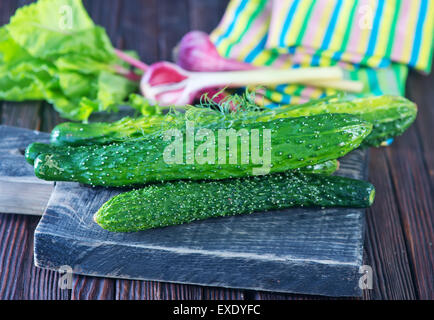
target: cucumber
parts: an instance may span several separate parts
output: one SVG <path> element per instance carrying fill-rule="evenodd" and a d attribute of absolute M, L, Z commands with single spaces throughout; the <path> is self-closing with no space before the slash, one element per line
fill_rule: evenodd
<path fill-rule="evenodd" d="M 25 159 L 29 164 L 33 165 L 36 158 L 41 154 L 47 153 L 51 154 L 55 153 L 62 154 L 67 154 L 69 149 L 66 147 L 59 147 L 51 145 L 40 143 L 32 143 L 26 148 L 25 155 Z M 297 169 L 298 170 L 305 173 L 322 174 L 329 175 L 333 173 L 338 170 L 339 166 L 339 162 L 336 160 L 328 160 L 328 161 L 321 163 L 304 167 Z"/>
<path fill-rule="evenodd" d="M 170 128 L 184 129 L 186 120 L 194 121 L 202 127 L 219 125 L 219 121 L 236 120 L 240 118 L 233 115 L 225 115 L 217 111 L 205 108 L 199 108 L 191 106 L 186 113 L 169 113 L 165 115 L 158 114 L 149 116 L 144 116 L 136 118 L 126 117 L 118 121 L 111 123 L 100 122 L 90 123 L 81 123 L 67 122 L 60 124 L 53 129 L 51 133 L 50 140 L 51 144 L 57 146 L 75 146 L 101 144 L 109 144 L 115 142 L 120 142 L 137 138 L 144 138 L 148 136 Z M 254 122 L 259 114 L 251 113 L 242 118 L 249 122 Z"/>
<path fill-rule="evenodd" d="M 252 213 L 270 210 L 304 206 L 309 207 L 352 207 L 363 208 L 368 207 L 373 203 L 375 195 L 375 187 L 368 182 L 335 176 L 307 175 L 296 172 L 286 172 L 266 176 L 205 182 L 191 182 L 180 181 L 150 186 L 118 195 L 106 202 L 94 216 L 94 220 L 104 229 L 114 232 L 133 232 L 153 228 L 177 225 L 210 218 Z"/>
<path fill-rule="evenodd" d="M 271 142 L 270 147 L 260 149 L 263 156 L 269 152 L 270 160 L 269 164 L 252 161 L 252 157 L 247 158 L 248 163 L 239 163 L 247 153 L 242 151 L 241 139 L 237 139 L 236 153 L 232 154 L 223 149 L 226 159 L 218 156 L 219 151 L 215 149 L 215 156 L 210 163 L 199 164 L 195 161 L 189 162 L 192 157 L 182 145 L 181 163 L 167 163 L 163 157 L 166 147 L 175 144 L 171 141 L 163 141 L 162 134 L 151 136 L 147 139 L 129 140 L 122 143 L 113 143 L 109 145 L 102 145 L 71 147 L 60 147 L 58 151 L 39 154 L 34 162 L 35 173 L 37 177 L 51 181 L 73 181 L 96 186 L 122 186 L 141 185 L 146 183 L 184 179 L 195 180 L 209 179 L 215 180 L 286 171 L 337 159 L 358 147 L 363 140 L 371 131 L 373 125 L 355 116 L 340 114 L 324 114 L 309 117 L 285 118 L 267 122 L 258 122 L 246 124 L 242 121 L 221 122 L 221 130 L 230 127 L 235 130 L 245 129 L 250 133 L 255 131 L 265 135 L 265 129 L 270 130 Z M 195 140 L 194 151 L 204 142 Z M 225 144 L 216 136 L 216 145 Z M 185 132 L 179 136 L 185 138 Z M 238 159 L 231 163 L 231 159 Z M 224 159 L 226 164 L 222 164 Z"/>
<path fill-rule="evenodd" d="M 350 101 L 323 100 L 316 102 L 303 105 L 284 107 L 275 109 L 277 118 L 306 116 L 324 113 L 345 113 L 358 115 L 363 119 L 373 124 L 373 129 L 371 133 L 362 143 L 362 147 L 379 146 L 386 141 L 405 132 L 414 121 L 417 115 L 417 107 L 414 103 L 403 97 L 385 95 L 387 96 L 376 96 L 357 99 Z"/>
<path fill-rule="evenodd" d="M 134 118 L 126 118 L 114 123 L 92 123 L 88 124 L 72 123 L 63 123 L 56 127 L 51 133 L 51 142 L 55 145 L 70 145 L 74 146 L 112 143 L 145 136 L 159 130 L 168 122 L 181 129 L 185 126 L 185 118 L 193 116 L 196 122 L 203 127 L 209 126 L 223 117 L 229 120 L 243 119 L 246 123 L 271 121 L 280 118 L 307 116 L 325 113 L 343 113 L 359 115 L 363 119 L 373 124 L 373 129 L 371 133 L 363 143 L 362 147 L 373 146 L 378 146 L 385 141 L 401 134 L 414 122 L 417 114 L 417 108 L 415 104 L 405 98 L 397 96 L 377 96 L 347 101 L 336 99 L 325 99 L 317 100 L 301 105 L 280 107 L 275 109 L 258 112 L 248 111 L 224 115 L 216 111 L 202 108 L 191 107 L 185 115 L 181 113 Z"/>
<path fill-rule="evenodd" d="M 53 146 L 48 144 L 38 143 L 32 143 L 26 148 L 25 153 L 24 155 L 26 160 L 29 164 L 34 165 L 34 161 L 37 157 L 39 155 L 43 153 L 48 153 L 55 152 L 57 148 Z"/>
<path fill-rule="evenodd" d="M 162 123 L 166 121 L 169 122 L 173 120 L 171 115 L 164 116 L 158 115 L 152 115 L 154 116 L 134 118 L 127 117 L 113 123 L 107 123 L 99 122 L 86 124 L 82 123 L 66 122 L 55 127 L 51 133 L 50 140 L 51 144 L 58 146 L 74 146 L 100 144 L 108 144 L 114 142 L 120 142 L 129 139 L 139 138 L 146 134 L 150 134 L 160 129 Z"/>
<path fill-rule="evenodd" d="M 339 169 L 339 161 L 335 160 L 330 160 L 325 162 L 296 169 L 303 173 L 310 174 L 315 174 L 330 175 L 335 172 Z"/>

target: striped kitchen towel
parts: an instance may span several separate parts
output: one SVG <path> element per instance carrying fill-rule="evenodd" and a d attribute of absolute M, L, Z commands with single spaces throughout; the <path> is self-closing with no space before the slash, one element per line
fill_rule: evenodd
<path fill-rule="evenodd" d="M 386 67 L 393 61 L 408 65 L 417 69 L 427 72 L 431 69 L 434 22 L 434 1 L 428 0 L 293 0 L 289 1 L 273 1 L 271 16 L 271 23 L 267 40 L 266 48 L 275 48 L 282 49 L 302 47 L 312 56 L 312 64 L 319 64 L 321 58 L 345 61 L 371 67 Z"/>
<path fill-rule="evenodd" d="M 293 67 L 342 65 L 346 72 L 345 78 L 362 80 L 365 84 L 365 90 L 361 95 L 404 94 L 408 66 L 427 73 L 431 70 L 433 46 L 434 16 L 434 0 L 235 0 L 231 0 L 220 24 L 211 34 L 211 38 L 222 56 L 247 62 L 258 66 Z M 263 101 L 270 107 L 285 104 L 301 103 L 312 98 L 318 98 L 337 93 L 333 90 L 325 90 L 306 86 L 282 84 L 265 90 Z"/>

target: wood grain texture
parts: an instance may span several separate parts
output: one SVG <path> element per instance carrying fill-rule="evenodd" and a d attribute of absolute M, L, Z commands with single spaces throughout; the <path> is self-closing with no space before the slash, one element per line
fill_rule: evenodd
<path fill-rule="evenodd" d="M 364 299 L 384 299 L 400 297 L 428 297 L 433 291 L 426 286 L 432 283 L 432 270 L 428 262 L 432 260 L 432 233 L 423 229 L 433 219 L 427 220 L 427 212 L 417 209 L 433 195 L 433 146 L 432 131 L 433 121 L 434 82 L 433 75 L 428 77 L 411 72 L 408 83 L 408 96 L 419 104 L 419 115 L 413 128 L 414 136 L 420 147 L 412 148 L 414 141 L 402 142 L 400 152 L 392 155 L 401 157 L 400 169 L 395 169 L 396 161 L 389 161 L 386 149 L 374 150 L 370 163 L 371 172 L 370 179 L 376 186 L 378 196 L 373 208 L 367 213 L 366 254 L 365 263 L 374 266 L 374 290 L 365 291 Z M 57 286 L 58 276 L 57 272 L 35 268 L 32 261 L 33 231 L 39 218 L 7 215 L 0 215 L 0 298 L 51 299 L 69 299 L 73 291 L 62 290 Z M 157 21 L 165 18 L 158 16 L 162 11 L 157 8 L 159 3 L 174 0 L 109 0 L 83 0 L 95 20 L 106 28 L 115 45 L 122 49 L 136 49 L 145 62 L 152 63 L 160 58 L 159 40 L 160 34 L 171 30 L 159 30 Z M 253 299 L 310 299 L 315 297 L 309 296 L 233 290 L 210 287 L 187 286 L 177 285 L 155 282 L 116 280 L 114 290 L 108 286 L 106 280 L 90 277 L 74 276 L 74 298 L 90 298 L 105 297 L 147 299 L 159 299 L 163 297 L 192 296 L 199 299 L 230 297 Z M 34 108 L 27 107 L 29 114 L 15 109 L 16 104 L 8 104 L 3 111 L 0 101 L 0 119 L 10 125 L 18 125 L 36 130 L 39 121 L 42 130 L 48 131 L 61 120 L 55 112 L 49 113 L 46 108 L 36 113 Z M 227 0 L 189 0 L 189 19 L 190 29 L 212 30 L 224 11 Z M 0 25 L 7 23 L 17 7 L 32 1 L 1 0 L 0 5 Z M 396 183 L 402 192 L 412 194 L 401 199 L 405 206 L 399 205 L 395 188 Z M 411 190 L 415 188 L 413 183 L 407 184 L 411 175 L 413 181 L 426 181 L 418 186 L 423 189 L 420 195 Z M 388 199 L 386 204 L 379 204 L 378 200 L 381 194 Z M 407 152 L 413 153 L 413 158 L 424 161 L 408 161 Z M 196 291 L 198 287 L 202 293 L 185 294 L 189 290 Z M 389 149 L 397 148 L 396 142 Z M 426 186 L 429 179 L 430 189 Z M 407 176 L 403 181 L 401 175 Z"/>
<path fill-rule="evenodd" d="M 396 149 L 397 153 L 391 152 L 387 154 L 392 157 L 400 156 L 406 158 L 399 159 L 399 165 L 391 164 L 397 189 L 405 183 L 410 183 L 412 193 L 404 194 L 402 187 L 396 194 L 403 195 L 400 202 L 403 223 L 408 242 L 408 247 L 412 260 L 417 287 L 420 299 L 434 299 L 434 267 L 433 246 L 434 234 L 433 230 L 434 198 L 434 141 L 432 135 L 434 120 L 434 72 L 427 76 L 412 71 L 407 84 L 407 96 L 418 104 L 419 114 L 415 125 L 406 136 L 407 139 L 400 142 Z M 410 143 L 410 147 L 406 144 Z"/>
<path fill-rule="evenodd" d="M 86 277 L 77 275 L 74 275 L 73 280 L 73 288 L 71 294 L 71 300 L 114 300 L 115 296 L 115 280 L 90 277 Z"/>
<path fill-rule="evenodd" d="M 68 291 L 59 289 L 58 285 L 58 273 L 51 271 L 38 269 L 34 266 L 33 259 L 33 234 L 40 217 L 17 215 L 11 215 L 0 213 L 0 299 L 69 299 Z M 27 103 L 14 104 L 10 103 L 4 103 L 1 107 L 1 123 L 12 126 L 19 126 L 33 130 L 37 129 L 39 122 L 39 113 L 40 103 L 33 104 Z M 24 176 L 28 175 L 26 164 L 18 174 Z M 25 131 L 24 138 L 28 135 L 30 131 Z M 14 152 L 16 157 L 20 152 Z"/>
<path fill-rule="evenodd" d="M 19 6 L 19 5 L 18 1 L 1 1 L 0 4 L 0 25 L 3 25 L 8 23 L 10 19 L 11 15 Z"/>
<path fill-rule="evenodd" d="M 160 1 L 157 6 L 158 8 L 158 20 L 159 36 L 158 40 L 159 48 L 159 58 L 162 60 L 173 61 L 173 49 L 187 32 L 190 31 L 189 10 L 189 0 L 178 0 L 176 1 Z"/>
<path fill-rule="evenodd" d="M 432 128 L 434 120 L 434 93 L 433 89 L 434 81 L 434 73 L 432 73 L 428 76 L 413 72 L 410 75 L 407 86 L 407 96 L 411 99 L 418 105 L 418 115 L 415 126 L 415 131 L 417 139 L 420 144 L 420 151 L 424 161 L 424 165 L 430 178 L 431 190 L 433 190 L 434 186 L 434 139 L 427 138 L 427 134 L 432 133 L 433 128 Z"/>
<path fill-rule="evenodd" d="M 364 290 L 365 298 L 374 299 L 416 299 L 416 293 L 411 271 L 409 265 L 409 259 L 407 254 L 405 238 L 400 222 L 399 211 L 397 207 L 397 200 L 394 192 L 385 154 L 383 149 L 373 149 L 371 152 L 370 171 L 371 182 L 376 186 L 376 200 L 371 208 L 367 211 L 367 226 L 365 248 L 366 253 L 364 264 L 372 266 L 374 281 L 373 279 L 374 290 Z"/>
<path fill-rule="evenodd" d="M 121 49 L 133 49 L 138 52 L 143 62 L 150 64 L 156 62 L 162 58 L 159 51 L 159 44 L 160 32 L 158 22 L 158 5 L 163 1 L 153 0 L 149 0 L 145 2 L 138 0 L 131 0 L 127 1 L 122 1 L 121 16 L 121 23 L 116 40 Z"/>
<path fill-rule="evenodd" d="M 33 233 L 39 218 L 20 215 L 6 215 L 0 214 L 0 239 L 1 243 L 0 250 L 0 294 L 1 300 L 9 299 L 42 300 L 52 299 L 59 300 L 69 299 L 69 295 L 68 290 L 61 290 L 58 285 L 59 277 L 57 272 L 36 268 L 33 263 Z"/>
<path fill-rule="evenodd" d="M 126 1 L 118 0 L 111 0 L 107 1 L 101 0 L 86 0 L 88 1 L 83 1 L 84 5 L 91 17 L 94 22 L 98 25 L 103 25 L 114 46 L 118 46 L 121 36 L 119 29 L 124 22 L 122 19 L 123 6 Z M 134 48 L 134 46 L 130 46 L 129 48 Z"/>
<path fill-rule="evenodd" d="M 188 0 L 189 8 L 190 30 L 198 30 L 203 31 L 208 33 L 212 31 L 219 23 L 224 12 L 226 8 L 228 1 L 202 0 Z"/>
<path fill-rule="evenodd" d="M 93 215 L 107 200 L 122 191 L 115 189 L 84 187 L 74 183 L 57 183 L 45 213 L 35 232 L 35 262 L 39 267 L 57 269 L 64 264 L 73 267 L 74 273 L 115 278 L 151 280 L 246 289 L 316 294 L 336 296 L 349 296 L 360 295 L 358 270 L 361 265 L 364 221 L 364 209 L 293 209 L 218 219 L 211 219 L 184 225 L 129 234 L 111 233 L 100 228 L 93 220 Z M 340 174 L 358 179 L 366 177 L 366 152 L 358 150 L 341 160 Z M 194 298 L 186 294 L 194 291 L 179 286 L 178 298 Z"/>
<path fill-rule="evenodd" d="M 59 113 L 57 113 L 52 105 L 46 102 L 45 101 L 42 105 L 40 115 L 41 123 L 40 130 L 43 132 L 47 133 L 51 132 L 53 128 L 57 125 L 67 121 L 66 119 L 60 117 Z"/>
<path fill-rule="evenodd" d="M 399 214 L 406 239 L 407 249 L 410 256 L 410 265 L 413 271 L 419 299 L 434 299 L 434 275 L 433 244 L 434 240 L 433 223 L 433 196 L 434 192 L 431 187 L 428 171 L 425 165 L 420 144 L 416 132 L 416 126 L 414 126 L 399 139 L 395 143 L 394 147 L 386 150 L 387 159 L 390 165 L 390 171 L 397 200 Z M 432 105 L 423 107 L 434 107 Z"/>
<path fill-rule="evenodd" d="M 235 289 L 211 287 L 205 287 L 193 285 L 178 284 L 152 281 L 127 280 L 117 279 L 116 282 L 116 300 L 244 300 L 244 291 Z"/>
<path fill-rule="evenodd" d="M 39 180 L 34 176 L 33 167 L 26 162 L 23 156 L 23 152 L 29 144 L 36 141 L 44 143 L 49 142 L 49 135 L 35 131 L 29 130 L 25 130 L 14 127 L 0 125 L 0 212 L 7 213 L 17 213 L 41 216 L 44 211 L 54 187 L 54 183 Z"/>
<path fill-rule="evenodd" d="M 41 102 L 37 102 L 31 103 L 32 102 L 18 103 L 4 102 L 2 106 L 1 122 L 0 123 L 13 126 L 27 128 L 34 130 L 39 130 L 41 122 L 40 117 L 40 112 L 42 104 Z"/>
<path fill-rule="evenodd" d="M 9 179 L 0 178 L 0 212 L 12 214 L 20 214 L 40 216 L 43 214 L 53 189 L 53 184 L 33 182 L 17 182 L 15 178 L 13 182 Z"/>

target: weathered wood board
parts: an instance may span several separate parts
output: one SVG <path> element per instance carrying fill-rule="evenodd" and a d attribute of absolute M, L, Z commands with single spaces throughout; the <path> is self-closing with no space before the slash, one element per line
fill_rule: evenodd
<path fill-rule="evenodd" d="M 35 215 L 42 215 L 45 209 L 54 186 L 53 182 L 47 182 L 36 178 L 34 174 L 33 169 L 25 160 L 23 156 L 24 149 L 31 143 L 37 141 L 45 143 L 49 142 L 49 134 L 39 132 L 30 130 L 1 125 L 0 128 L 0 212 L 5 213 L 13 213 Z"/>
<path fill-rule="evenodd" d="M 357 296 L 362 293 L 358 285 L 360 276 L 359 269 L 362 263 L 364 224 L 364 210 L 354 209 L 293 209 L 233 217 L 212 219 L 185 225 L 128 234 L 118 234 L 105 231 L 93 222 L 92 216 L 103 203 L 123 190 L 85 187 L 75 183 L 57 183 L 53 190 L 53 184 L 35 179 L 32 166 L 26 163 L 22 154 L 28 144 L 35 141 L 48 142 L 48 134 L 0 125 L 0 211 L 15 213 L 39 214 L 43 211 L 49 196 L 48 206 L 35 232 L 35 265 L 56 270 L 65 265 L 71 266 L 74 273 L 105 277 L 149 280 L 257 290 L 338 296 Z M 367 152 L 356 151 L 341 160 L 340 175 L 362 179 L 367 177 Z"/>
<path fill-rule="evenodd" d="M 92 217 L 101 205 L 122 190 L 85 187 L 75 183 L 57 183 L 45 213 L 35 232 L 35 262 L 37 266 L 56 270 L 65 265 L 71 266 L 74 273 L 95 276 L 147 280 L 282 292 L 287 292 L 333 296 L 357 296 L 361 294 L 358 282 L 360 277 L 359 270 L 362 262 L 364 223 L 364 210 L 354 209 L 295 209 L 208 220 L 185 225 L 127 234 L 107 232 L 94 223 Z M 355 151 L 341 162 L 340 174 L 356 178 L 366 178 L 367 152 Z"/>

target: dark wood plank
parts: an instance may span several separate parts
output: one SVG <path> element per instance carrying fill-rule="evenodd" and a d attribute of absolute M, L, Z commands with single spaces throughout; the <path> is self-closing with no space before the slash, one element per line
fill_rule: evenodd
<path fill-rule="evenodd" d="M 150 64 L 158 61 L 161 57 L 159 54 L 159 44 L 158 7 L 159 3 L 168 1 L 149 0 L 145 1 L 139 0 L 130 0 L 126 1 L 122 1 L 122 5 L 120 9 L 120 20 L 121 20 L 119 32 L 115 37 L 114 43 L 121 49 L 132 49 L 138 52 L 143 62 Z"/>
<path fill-rule="evenodd" d="M 112 233 L 104 230 L 94 223 L 93 216 L 102 204 L 123 190 L 100 188 L 87 188 L 74 183 L 58 183 L 43 217 L 35 232 L 35 261 L 37 266 L 56 270 L 64 264 L 75 268 L 73 273 L 114 278 L 152 280 L 179 283 L 283 292 L 294 292 L 335 296 L 353 296 L 361 293 L 358 284 L 358 271 L 362 261 L 362 254 L 364 209 L 292 209 L 217 219 L 211 219 L 189 224 L 134 233 Z M 366 177 L 366 153 L 359 150 L 352 153 L 341 161 L 340 174 L 356 178 Z M 168 286 L 161 284 L 162 299 L 187 299 L 200 297 L 200 291 L 176 284 Z"/>
<path fill-rule="evenodd" d="M 416 120 L 416 134 L 420 145 L 425 167 L 426 167 L 430 178 L 431 188 L 434 189 L 434 139 L 431 138 L 432 134 L 434 119 L 434 72 L 427 76 L 416 72 L 411 72 L 407 84 L 407 91 L 408 97 L 418 105 L 418 116 Z"/>
<path fill-rule="evenodd" d="M 364 264 L 371 266 L 373 273 L 373 290 L 364 290 L 364 299 L 416 299 L 415 289 L 409 264 L 409 260 L 406 248 L 406 244 L 399 215 L 396 196 L 394 193 L 384 148 L 371 150 L 370 173 L 370 181 L 376 186 L 376 200 L 373 206 L 367 211 L 367 225 L 365 239 L 365 259 Z M 394 148 L 393 144 L 390 148 Z"/>
<path fill-rule="evenodd" d="M 243 300 L 243 291 L 241 290 L 227 289 L 176 284 L 151 281 L 125 280 L 116 280 L 116 299 L 119 300 L 196 300 L 226 300 L 230 299 L 239 300 Z"/>
<path fill-rule="evenodd" d="M 282 294 L 270 292 L 254 291 L 250 291 L 246 293 L 246 298 L 250 300 L 250 299 L 259 300 L 350 300 L 357 299 L 359 298 L 347 297 L 330 297 L 313 295 L 295 294 Z"/>
<path fill-rule="evenodd" d="M 36 102 L 32 103 L 30 102 L 22 103 L 18 103 L 4 102 L 2 106 L 2 117 L 0 123 L 2 124 L 19 127 L 26 128 L 34 130 L 39 130 L 41 122 L 40 117 L 40 113 L 42 102 Z"/>
<path fill-rule="evenodd" d="M 43 132 L 50 133 L 53 128 L 57 125 L 66 121 L 69 121 L 59 116 L 61 115 L 57 112 L 56 112 L 51 104 L 45 102 L 42 104 L 41 111 L 41 126 L 40 130 Z"/>
<path fill-rule="evenodd" d="M 119 30 L 121 22 L 121 16 L 123 3 L 127 1 L 117 0 L 111 0 L 107 1 L 99 0 L 82 0 L 85 7 L 95 24 L 100 25 L 104 27 L 113 44 L 117 46 L 120 39 L 119 36 L 120 35 Z"/>
<path fill-rule="evenodd" d="M 434 290 L 433 267 L 433 256 L 432 243 L 434 242 L 433 223 L 432 213 L 434 212 L 433 203 L 433 191 L 430 186 L 430 181 L 427 168 L 425 167 L 419 140 L 416 133 L 416 126 L 414 126 L 400 138 L 396 141 L 392 147 L 387 149 L 386 153 L 398 205 L 401 222 L 406 237 L 407 249 L 411 258 L 410 263 L 415 280 L 419 299 L 433 299 Z M 425 137 L 425 139 L 430 139 L 433 137 Z"/>
<path fill-rule="evenodd" d="M 213 288 L 207 288 L 198 286 L 175 284 L 161 282 L 149 281 L 125 280 L 117 280 L 116 285 L 116 299 L 119 300 L 196 300 L 207 299 L 208 295 L 204 295 L 204 291 Z M 222 296 L 226 296 L 222 293 L 226 291 L 236 291 L 234 290 L 225 290 L 217 287 L 216 289 L 211 291 L 219 293 Z"/>
<path fill-rule="evenodd" d="M 189 0 L 190 16 L 190 30 L 200 30 L 208 33 L 212 31 L 219 23 L 229 2 L 228 0 L 221 0 L 217 1 L 213 0 Z"/>
<path fill-rule="evenodd" d="M 202 295 L 202 299 L 209 300 L 242 300 L 246 299 L 245 292 L 244 290 L 227 289 L 223 288 L 205 287 L 203 287 L 202 290 L 203 291 Z"/>
<path fill-rule="evenodd" d="M 116 299 L 119 300 L 197 300 L 242 300 L 244 297 L 244 291 L 242 290 L 229 289 L 210 287 L 205 287 L 190 285 L 174 284 L 161 282 L 151 281 L 125 280 L 116 280 Z"/>
<path fill-rule="evenodd" d="M 114 300 L 115 296 L 115 280 L 77 275 L 73 275 L 73 286 L 71 294 L 71 300 Z"/>
<path fill-rule="evenodd" d="M 407 247 L 410 257 L 410 265 L 414 275 L 419 299 L 434 299 L 434 281 L 433 277 L 434 263 L 432 245 L 434 239 L 433 224 L 433 197 L 434 191 L 432 174 L 433 170 L 432 126 L 434 121 L 432 110 L 434 106 L 434 93 L 432 89 L 434 85 L 434 76 L 423 76 L 411 71 L 407 84 L 407 96 L 418 104 L 419 114 L 416 122 L 404 136 L 398 139 L 394 147 L 387 150 L 387 155 L 394 186 L 398 201 L 401 221 L 406 237 Z"/>
<path fill-rule="evenodd" d="M 29 247 L 29 234 L 31 229 L 29 226 L 33 225 L 36 219 L 21 216 L 0 214 L 0 266 L 0 295 L 1 299 L 17 299 L 22 298 L 22 293 L 24 288 L 24 284 L 29 278 L 30 274 L 21 272 L 25 269 L 28 271 L 28 266 L 32 264 L 26 263 L 26 255 L 30 255 L 31 251 Z"/>
<path fill-rule="evenodd" d="M 158 1 L 158 21 L 159 35 L 158 40 L 159 50 L 159 59 L 163 60 L 172 61 L 173 55 L 173 50 L 182 38 L 190 29 L 190 22 L 188 18 L 190 10 L 188 0 L 180 0 L 176 1 Z"/>
<path fill-rule="evenodd" d="M 37 0 L 17 0 L 18 7 L 22 7 L 22 6 L 30 4 L 36 1 Z"/>
<path fill-rule="evenodd" d="M 0 4 L 0 26 L 1 26 L 8 23 L 10 19 L 11 15 L 13 15 L 15 11 L 19 6 L 19 5 L 18 1 L 1 1 Z"/>
<path fill-rule="evenodd" d="M 17 215 L 0 214 L 0 299 L 69 299 L 68 291 L 63 290 L 59 290 L 57 286 L 59 277 L 57 272 L 46 270 L 38 270 L 33 263 L 33 236 L 34 230 L 40 217 Z M 18 104 L 14 103 L 2 103 L 1 123 L 9 125 L 19 126 L 31 129 L 37 129 L 40 123 L 39 114 L 40 103 L 33 104 L 27 103 Z"/>
<path fill-rule="evenodd" d="M 0 212 L 5 213 L 12 213 L 36 215 L 41 216 L 45 209 L 52 191 L 55 183 L 38 180 L 34 175 L 33 167 L 27 163 L 23 156 L 23 152 L 30 143 L 38 141 L 44 143 L 49 141 L 48 135 L 31 130 L 27 130 L 15 127 L 0 125 Z"/>
<path fill-rule="evenodd" d="M 38 222 L 37 217 L 32 217 L 20 215 L 8 215 L 0 214 L 0 263 L 1 267 L 0 272 L 0 299 L 68 299 L 69 295 L 68 290 L 62 290 L 58 288 L 59 275 L 56 271 L 45 270 L 34 267 L 33 260 L 33 232 Z"/>
<path fill-rule="evenodd" d="M 33 262 L 33 257 L 28 257 L 32 262 L 31 267 L 30 264 L 26 264 L 30 269 L 30 275 L 28 281 L 24 283 L 23 290 L 23 299 L 34 300 L 70 300 L 70 289 L 63 289 L 58 285 L 61 280 L 61 275 L 56 271 L 48 270 L 34 267 Z M 33 231 L 31 234 L 31 239 L 28 241 L 29 245 L 33 247 Z M 32 231 L 36 226 L 34 224 Z"/>
<path fill-rule="evenodd" d="M 201 287 L 188 285 L 178 284 L 160 283 L 160 300 L 197 300 L 202 299 L 202 292 Z"/>
<path fill-rule="evenodd" d="M 125 280 L 116 280 L 116 300 L 161 300 L 161 283 L 152 281 Z"/>

